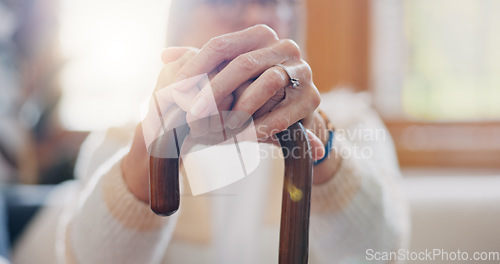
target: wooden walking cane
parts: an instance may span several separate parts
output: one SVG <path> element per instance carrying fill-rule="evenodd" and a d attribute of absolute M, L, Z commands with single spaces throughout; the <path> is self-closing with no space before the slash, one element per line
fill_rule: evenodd
<path fill-rule="evenodd" d="M 308 239 L 312 177 L 312 158 L 306 133 L 301 123 L 297 122 L 284 131 L 277 134 L 285 157 L 285 171 L 283 189 L 280 233 L 279 264 L 303 264 L 308 262 Z M 164 216 L 171 215 L 177 211 L 180 202 L 179 179 L 179 158 L 158 158 L 150 155 L 150 198 L 151 208 L 156 214 Z M 180 153 L 180 148 L 187 134 L 187 128 L 177 128 L 156 140 L 152 145 L 153 151 L 164 151 L 165 145 L 168 139 L 175 138 L 177 153 Z M 299 153 L 298 157 L 294 157 L 294 153 Z"/>

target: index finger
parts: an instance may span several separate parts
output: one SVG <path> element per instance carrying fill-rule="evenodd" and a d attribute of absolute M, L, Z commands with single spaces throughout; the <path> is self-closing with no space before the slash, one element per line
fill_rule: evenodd
<path fill-rule="evenodd" d="M 231 60 L 244 53 L 267 46 L 269 43 L 279 41 L 276 32 L 266 25 L 257 25 L 241 31 L 236 32 L 223 35 L 213 38 L 203 46 L 201 50 L 187 62 L 182 67 L 178 72 L 174 81 L 180 81 L 187 78 L 205 73 L 211 72 L 219 65 L 225 61 Z"/>

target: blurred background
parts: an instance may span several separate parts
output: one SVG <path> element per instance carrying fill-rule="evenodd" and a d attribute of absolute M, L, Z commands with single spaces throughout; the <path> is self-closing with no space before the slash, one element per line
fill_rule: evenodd
<path fill-rule="evenodd" d="M 479 251 L 500 251 L 500 245 L 500 160 L 500 15 L 500 0 L 307 0 L 308 20 L 305 49 L 314 74 L 315 82 L 322 92 L 339 87 L 347 87 L 373 95 L 373 105 L 379 112 L 393 137 L 404 176 L 403 191 L 409 196 L 413 223 L 412 250 L 433 249 Z M 73 171 L 80 144 L 89 132 L 140 120 L 141 103 L 152 91 L 161 65 L 159 57 L 165 42 L 168 8 L 168 0 L 105 0 L 0 0 L 0 182 L 4 183 L 2 191 L 8 203 L 10 236 L 14 241 L 26 221 L 35 212 L 52 185 L 73 178 Z"/>

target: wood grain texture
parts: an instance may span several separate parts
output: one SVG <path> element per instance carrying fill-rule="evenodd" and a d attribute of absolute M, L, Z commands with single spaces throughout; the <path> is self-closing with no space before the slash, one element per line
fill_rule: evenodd
<path fill-rule="evenodd" d="M 153 212 L 161 216 L 169 216 L 175 213 L 178 209 L 180 205 L 179 169 L 179 158 L 180 150 L 189 130 L 186 127 L 181 129 L 173 129 L 172 131 L 166 132 L 151 144 L 149 171 L 150 181 L 150 206 Z M 161 153 L 172 153 L 172 149 L 166 150 L 169 148 L 175 148 L 175 152 L 177 153 L 177 158 L 163 158 Z M 175 145 L 171 143 L 175 141 Z"/>
<path fill-rule="evenodd" d="M 301 123 L 297 123 L 277 135 L 285 156 L 285 170 L 282 201 L 282 210 L 280 231 L 279 264 L 303 264 L 308 262 L 308 248 L 310 205 L 312 178 L 312 160 L 309 142 L 305 131 Z M 150 155 L 150 196 L 151 208 L 157 215 L 168 216 L 173 214 L 178 210 L 180 201 L 179 178 L 179 158 L 158 158 L 158 155 Z M 178 135 L 179 140 L 175 146 L 166 144 L 173 134 L 166 134 L 153 142 L 152 153 L 164 151 L 168 147 L 180 147 L 185 136 L 182 132 Z"/>
<path fill-rule="evenodd" d="M 280 141 L 285 157 L 285 171 L 282 200 L 279 255 L 279 264 L 292 264 L 307 263 L 308 259 L 308 250 L 309 222 L 313 164 L 309 144 L 305 130 L 300 123 L 297 123 L 277 135 Z"/>

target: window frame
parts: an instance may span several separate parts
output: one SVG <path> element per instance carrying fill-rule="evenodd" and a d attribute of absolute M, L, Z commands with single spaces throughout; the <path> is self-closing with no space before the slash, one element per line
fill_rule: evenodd
<path fill-rule="evenodd" d="M 313 70 L 316 84 L 322 93 L 338 86 L 351 86 L 357 91 L 369 91 L 373 96 L 375 109 L 377 109 L 393 138 L 401 168 L 426 167 L 500 169 L 500 138 L 491 142 L 481 136 L 496 131 L 500 131 L 500 121 L 442 122 L 435 122 L 415 120 L 405 114 L 401 105 L 401 89 L 404 76 L 405 45 L 403 24 L 404 8 L 401 0 L 401 6 L 390 6 L 394 1 L 380 1 L 358 0 L 349 1 L 339 0 L 310 0 L 308 4 L 308 31 L 306 37 L 308 60 Z M 446 141 L 450 147 L 420 147 L 416 149 L 409 146 L 416 143 L 409 135 L 416 130 L 426 131 L 426 136 L 435 142 Z M 387 63 L 387 52 L 393 53 L 392 62 Z M 390 17 L 381 21 L 379 16 Z M 394 45 L 385 45 L 388 41 Z M 387 104 L 393 107 L 387 108 Z"/>

